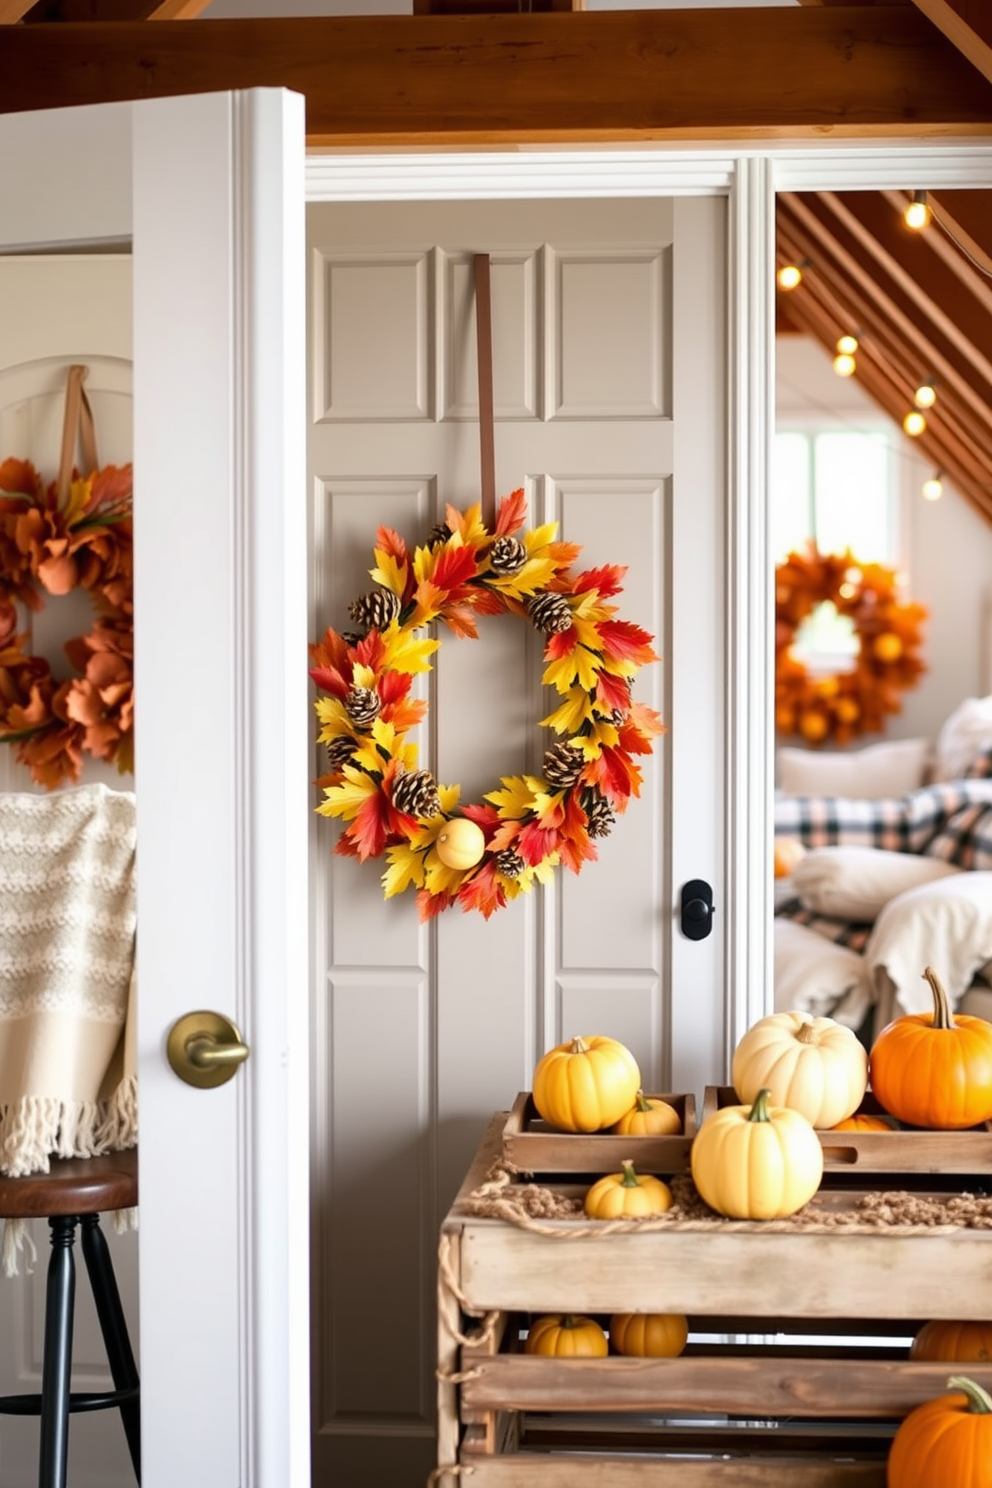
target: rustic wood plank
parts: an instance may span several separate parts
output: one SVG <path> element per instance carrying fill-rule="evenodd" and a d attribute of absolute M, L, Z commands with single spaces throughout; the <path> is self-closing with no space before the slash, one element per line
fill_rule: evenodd
<path fill-rule="evenodd" d="M 539 1481 L 541 1488 L 646 1488 L 886 1488 L 885 1462 L 842 1462 L 778 1459 L 771 1457 L 735 1457 L 724 1460 L 680 1460 L 640 1457 L 635 1459 L 601 1454 L 543 1454 L 522 1452 L 501 1457 L 484 1457 L 463 1453 L 466 1465 L 472 1466 L 472 1488 L 534 1488 Z"/>
<path fill-rule="evenodd" d="M 576 1173 L 599 1175 L 619 1171 L 623 1160 L 633 1161 L 636 1171 L 649 1174 L 666 1175 L 689 1171 L 692 1139 L 696 1132 L 695 1097 L 691 1094 L 653 1094 L 652 1098 L 664 1100 L 675 1109 L 682 1123 L 682 1134 L 669 1136 L 617 1136 L 608 1132 L 568 1133 L 555 1130 L 540 1120 L 530 1092 L 520 1092 L 503 1128 L 502 1141 L 503 1156 L 521 1170 L 532 1174 L 553 1174 Z"/>
<path fill-rule="evenodd" d="M 392 16 L 199 21 L 195 28 L 130 24 L 26 26 L 11 28 L 0 56 L 0 88 L 8 111 L 216 90 L 281 85 L 306 95 L 308 139 L 326 144 L 527 142 L 790 137 L 895 137 L 992 134 L 992 87 L 913 6 L 885 5 L 701 11 L 628 11 L 485 17 Z"/>
<path fill-rule="evenodd" d="M 763 1419 L 784 1417 L 901 1418 L 922 1402 L 946 1391 L 948 1364 L 847 1358 L 842 1360 L 746 1357 L 651 1359 L 621 1357 L 565 1359 L 504 1355 L 475 1361 L 475 1375 L 462 1385 L 462 1407 L 470 1413 L 503 1409 L 516 1411 L 649 1414 L 687 1411 Z M 992 1367 L 968 1365 L 971 1376 L 986 1389 L 992 1387 Z"/>
<path fill-rule="evenodd" d="M 31 7 L 33 0 L 0 0 L 0 24 L 13 24 L 19 21 Z"/>
<path fill-rule="evenodd" d="M 915 4 L 986 78 L 992 80 L 992 11 L 987 0 L 914 0 Z"/>

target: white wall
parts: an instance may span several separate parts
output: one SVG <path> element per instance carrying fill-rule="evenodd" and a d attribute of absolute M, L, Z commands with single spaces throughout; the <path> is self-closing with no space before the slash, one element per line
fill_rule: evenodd
<path fill-rule="evenodd" d="M 963 698 L 992 692 L 992 528 L 945 479 L 942 499 L 930 503 L 921 496 L 922 481 L 934 473 L 932 463 L 921 458 L 917 447 L 894 422 L 886 419 L 896 456 L 902 494 L 900 518 L 900 561 L 909 578 L 908 597 L 927 606 L 924 657 L 929 669 L 918 688 L 904 694 L 903 712 L 891 718 L 884 738 L 933 737 L 946 717 Z M 833 373 L 830 356 L 811 338 L 789 335 L 777 338 L 777 407 L 780 415 L 792 417 L 805 412 L 820 419 L 828 415 L 842 425 L 856 425 L 866 414 L 879 418 L 879 409 L 853 379 L 840 378 Z M 881 735 L 867 735 L 860 743 L 875 743 Z"/>

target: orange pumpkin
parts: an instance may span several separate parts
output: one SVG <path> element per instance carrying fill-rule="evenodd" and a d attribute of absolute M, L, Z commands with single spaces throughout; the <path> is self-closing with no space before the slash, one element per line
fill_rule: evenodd
<path fill-rule="evenodd" d="M 801 859 L 805 856 L 807 850 L 804 844 L 797 839 L 786 837 L 777 837 L 774 843 L 773 856 L 774 878 L 778 879 L 788 877 Z"/>
<path fill-rule="evenodd" d="M 669 1104 L 661 1099 L 645 1097 L 643 1090 L 637 1090 L 634 1106 L 612 1126 L 611 1131 L 621 1135 L 671 1135 L 682 1132 L 682 1124 L 677 1111 Z"/>
<path fill-rule="evenodd" d="M 865 1113 L 857 1113 L 833 1125 L 829 1130 L 834 1131 L 847 1131 L 863 1133 L 884 1132 L 890 1133 L 896 1129 L 894 1121 L 886 1117 Z"/>
<path fill-rule="evenodd" d="M 617 1353 L 628 1356 L 643 1357 L 676 1357 L 682 1353 L 688 1339 L 688 1322 L 684 1316 L 673 1314 L 634 1314 L 614 1314 L 609 1323 L 610 1343 Z"/>
<path fill-rule="evenodd" d="M 608 1344 L 604 1330 L 596 1320 L 584 1316 L 566 1314 L 542 1316 L 534 1321 L 525 1339 L 524 1350 L 525 1354 L 561 1357 L 602 1357 L 608 1354 Z"/>
<path fill-rule="evenodd" d="M 948 1380 L 948 1389 L 960 1392 L 931 1400 L 911 1411 L 898 1428 L 892 1443 L 887 1464 L 887 1483 L 890 1488 L 992 1488 L 992 1400 L 983 1389 L 966 1377 L 954 1376 Z"/>
<path fill-rule="evenodd" d="M 664 1213 L 672 1206 L 673 1197 L 668 1185 L 654 1176 L 637 1174 L 631 1161 L 625 1160 L 621 1162 L 622 1171 L 599 1179 L 587 1191 L 584 1202 L 584 1213 L 591 1218 L 609 1220 L 619 1218 L 643 1217 Z"/>
<path fill-rule="evenodd" d="M 914 1339 L 910 1349 L 910 1358 L 914 1360 L 945 1362 L 963 1361 L 989 1363 L 992 1359 L 992 1321 L 981 1320 L 955 1321 L 935 1320 L 924 1324 Z"/>
<path fill-rule="evenodd" d="M 992 1118 L 992 1023 L 974 1016 L 951 1013 L 947 995 L 933 967 L 927 967 L 923 974 L 930 985 L 934 1000 L 934 1013 L 901 1016 L 888 1025 L 876 1038 L 870 1053 L 869 1075 L 872 1091 L 883 1107 L 901 1121 L 920 1127 L 939 1129 L 964 1129 Z"/>

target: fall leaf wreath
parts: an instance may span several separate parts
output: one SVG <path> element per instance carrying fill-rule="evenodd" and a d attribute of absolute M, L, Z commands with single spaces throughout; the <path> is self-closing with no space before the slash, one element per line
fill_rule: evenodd
<path fill-rule="evenodd" d="M 340 634 L 331 628 L 311 649 L 311 676 L 323 695 L 315 703 L 330 769 L 318 782 L 325 794 L 316 811 L 345 823 L 334 852 L 364 860 L 386 856 L 382 886 L 387 899 L 415 886 L 420 919 L 429 920 L 455 903 L 488 917 L 537 883 L 548 883 L 559 863 L 576 873 L 597 855 L 594 839 L 605 836 L 640 788 L 642 774 L 634 756 L 648 754 L 663 726 L 657 712 L 632 700 L 631 683 L 642 666 L 657 660 L 649 633 L 617 617 L 611 600 L 620 593 L 625 567 L 606 566 L 573 573 L 580 546 L 555 541 L 557 522 L 524 531 L 525 501 L 522 488 L 502 500 L 491 532 L 482 521 L 479 504 L 461 512 L 448 505 L 445 521 L 411 554 L 398 533 L 380 526 L 371 576 L 378 587 L 349 604 L 357 632 Z M 506 776 L 479 804 L 461 803 L 458 785 L 438 785 L 428 770 L 417 768 L 417 749 L 406 734 L 426 716 L 428 703 L 409 696 L 415 675 L 429 671 L 439 640 L 418 632 L 439 619 L 458 637 L 477 638 L 476 616 L 503 614 L 525 618 L 545 636 L 543 682 L 559 693 L 561 702 L 541 723 L 560 737 L 544 753 L 541 775 Z"/>
<path fill-rule="evenodd" d="M 50 789 L 79 779 L 84 755 L 114 763 L 122 773 L 133 770 L 133 599 L 131 466 L 106 466 L 85 477 L 73 476 L 66 496 L 60 500 L 55 481 L 46 487 L 31 461 L 10 458 L 0 463 L 0 741 L 15 746 L 17 759 L 29 768 L 34 781 Z M 89 632 L 68 642 L 64 649 L 76 675 L 55 677 L 48 660 L 27 650 L 28 633 L 18 633 L 18 602 L 33 612 L 43 609 L 47 597 L 62 596 L 80 588 L 90 596 L 96 614 Z"/>
<path fill-rule="evenodd" d="M 862 732 L 883 730 L 886 715 L 901 711 L 901 691 L 914 687 L 926 669 L 920 655 L 925 607 L 901 600 L 896 572 L 881 565 L 859 563 L 850 552 L 825 556 L 811 546 L 804 552 L 791 552 L 775 571 L 776 627 L 775 721 L 777 730 L 784 735 L 799 734 L 810 745 L 830 740 L 843 744 Z M 848 671 L 815 676 L 791 650 L 800 624 L 824 601 L 831 601 L 840 615 L 850 618 L 860 647 Z"/>

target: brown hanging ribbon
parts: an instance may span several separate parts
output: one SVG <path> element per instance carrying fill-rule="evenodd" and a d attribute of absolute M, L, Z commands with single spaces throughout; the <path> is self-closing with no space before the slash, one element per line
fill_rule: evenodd
<path fill-rule="evenodd" d="M 82 384 L 88 374 L 88 368 L 82 365 L 73 365 L 68 368 L 60 464 L 57 482 L 57 498 L 61 507 L 69 497 L 77 438 L 82 446 L 84 476 L 90 474 L 98 468 L 95 429 L 91 408 Z"/>
<path fill-rule="evenodd" d="M 481 477 L 481 519 L 490 532 L 494 529 L 496 512 L 494 405 L 493 396 L 493 367 L 490 259 L 488 254 L 476 254 L 474 260 L 477 331 Z"/>

